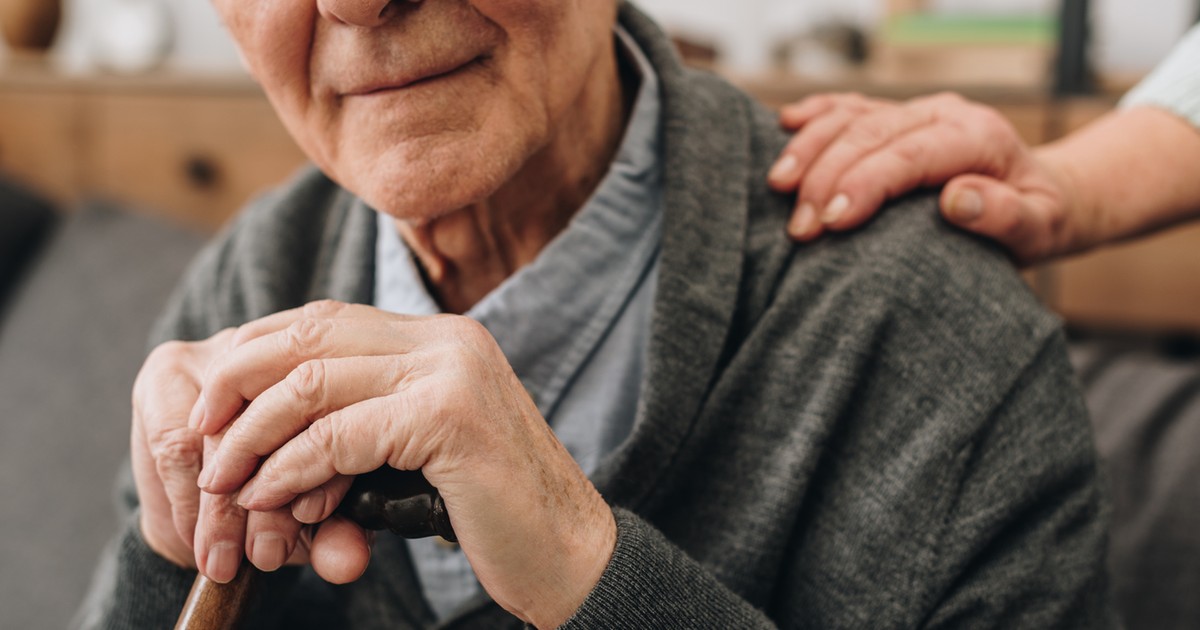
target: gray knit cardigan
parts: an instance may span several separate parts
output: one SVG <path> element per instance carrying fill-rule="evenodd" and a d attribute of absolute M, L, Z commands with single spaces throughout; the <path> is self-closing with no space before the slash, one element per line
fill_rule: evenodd
<path fill-rule="evenodd" d="M 764 173 L 786 139 L 772 115 L 716 77 L 682 68 L 666 38 L 650 20 L 626 4 L 619 17 L 661 74 L 664 95 L 665 223 L 646 380 L 632 436 L 602 463 L 592 480 L 615 511 L 619 530 L 615 553 L 600 582 L 566 626 L 573 628 L 1102 628 L 1112 624 L 1104 568 L 1106 513 L 1088 424 L 1056 320 L 1042 310 L 1001 254 L 940 223 L 931 196 L 903 200 L 858 233 L 795 248 L 783 236 L 791 200 L 767 192 Z M 195 262 L 165 314 L 157 339 L 192 339 L 322 297 L 371 304 L 375 234 L 372 212 L 314 169 L 253 206 Z M 290 569 L 274 574 L 253 627 L 318 628 L 410 628 L 434 626 L 401 542 L 384 535 L 362 580 L 340 588 L 326 585 L 306 570 Z M 149 551 L 132 525 L 113 546 L 114 554 L 100 575 L 90 623 L 110 628 L 163 628 L 172 624 L 195 574 L 169 565 Z M 520 623 L 491 602 L 482 601 L 443 625 L 455 628 L 520 627 Z"/>

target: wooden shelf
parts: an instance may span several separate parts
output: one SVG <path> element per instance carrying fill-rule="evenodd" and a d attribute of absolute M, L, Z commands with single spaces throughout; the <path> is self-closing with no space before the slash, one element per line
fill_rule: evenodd
<path fill-rule="evenodd" d="M 162 71 L 134 77 L 65 74 L 42 60 L 9 60 L 0 71 L 0 171 L 23 181 L 67 208 L 88 197 L 103 197 L 205 230 L 215 230 L 258 192 L 283 180 L 306 160 L 274 114 L 262 91 L 245 75 L 201 75 Z"/>
<path fill-rule="evenodd" d="M 0 66 L 0 170 L 25 182 L 68 207 L 84 198 L 99 196 L 206 230 L 215 230 L 257 193 L 282 181 L 306 160 L 276 118 L 260 89 L 245 75 L 199 75 L 166 70 L 136 77 L 64 74 L 43 61 L 11 61 Z M 1175 231 L 1140 244 L 1114 248 L 1026 274 L 1045 301 L 1075 323 L 1145 330 L 1200 330 L 1200 228 Z M 1000 109 L 1031 145 L 1052 140 L 1108 112 L 1116 101 L 1111 97 L 1056 101 L 1044 90 L 976 86 L 959 92 Z M 879 86 L 862 75 L 848 75 L 835 80 L 817 80 L 783 74 L 734 77 L 734 82 L 770 105 L 778 105 L 818 93 L 855 91 L 897 100 L 956 88 L 949 85 Z"/>
<path fill-rule="evenodd" d="M 262 91 L 252 78 L 244 73 L 180 71 L 167 66 L 141 74 L 127 75 L 96 70 L 84 72 L 73 71 L 48 57 L 23 55 L 0 58 L 0 90 L 31 90 L 65 92 L 81 91 L 94 92 L 197 94 L 206 96 L 219 95 L 262 96 Z"/>

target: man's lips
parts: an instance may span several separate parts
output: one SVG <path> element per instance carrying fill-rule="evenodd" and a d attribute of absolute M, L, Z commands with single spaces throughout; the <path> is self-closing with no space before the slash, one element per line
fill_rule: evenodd
<path fill-rule="evenodd" d="M 437 67 L 430 70 L 414 73 L 408 76 L 390 77 L 361 84 L 342 92 L 342 96 L 367 96 L 384 92 L 404 89 L 452 75 L 471 66 L 483 60 L 483 54 L 469 59 L 464 62 L 458 62 Z"/>

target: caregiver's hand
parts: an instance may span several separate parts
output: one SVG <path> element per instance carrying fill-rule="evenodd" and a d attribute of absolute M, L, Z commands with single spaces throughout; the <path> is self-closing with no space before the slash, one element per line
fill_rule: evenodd
<path fill-rule="evenodd" d="M 781 110 L 783 126 L 798 131 L 768 176 L 771 187 L 783 193 L 800 189 L 795 211 L 787 232 L 798 241 L 811 241 L 826 231 L 852 230 L 865 222 L 887 201 L 920 187 L 946 185 L 941 196 L 941 212 L 952 224 L 1001 242 L 1019 262 L 1026 264 L 1088 246 L 1088 217 L 1076 216 L 1067 175 L 1029 149 L 1006 119 L 996 111 L 950 93 L 899 103 L 870 99 L 853 93 L 815 96 Z"/>
<path fill-rule="evenodd" d="M 203 391 L 206 410 L 201 427 L 206 434 L 222 430 L 249 399 L 251 403 L 228 429 L 214 457 L 206 462 L 200 484 L 214 494 L 240 490 L 240 504 L 255 511 L 276 509 L 300 497 L 321 497 L 321 517 L 329 515 L 346 490 L 327 486 L 340 475 L 358 475 L 385 465 L 404 470 L 421 470 L 442 495 L 460 543 L 482 585 L 499 605 L 538 627 L 558 626 L 578 608 L 605 570 L 615 544 L 616 530 L 611 510 L 549 428 L 489 333 L 473 320 L 452 316 L 415 318 L 392 315 L 370 307 L 320 302 L 241 326 L 231 350 L 208 372 Z M 313 541 L 314 565 L 319 541 Z"/>
<path fill-rule="evenodd" d="M 136 380 L 133 392 L 133 422 L 131 440 L 132 469 L 140 501 L 140 526 L 144 540 L 157 554 L 182 567 L 200 567 L 210 577 L 222 583 L 233 578 L 239 565 L 244 541 L 259 569 L 275 570 L 292 555 L 301 526 L 287 510 L 250 515 L 238 507 L 233 496 L 216 496 L 201 492 L 196 483 L 203 459 L 214 451 L 219 438 L 204 438 L 188 426 L 205 374 L 216 358 L 229 349 L 235 333 L 228 329 L 202 342 L 169 342 L 158 347 L 149 355 Z M 303 561 L 302 549 L 295 560 Z"/>

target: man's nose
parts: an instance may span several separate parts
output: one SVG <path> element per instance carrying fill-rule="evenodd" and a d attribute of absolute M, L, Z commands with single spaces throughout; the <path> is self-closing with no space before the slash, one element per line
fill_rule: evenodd
<path fill-rule="evenodd" d="M 368 27 L 378 26 L 386 21 L 392 11 L 399 9 L 402 5 L 417 4 L 422 0 L 318 0 L 318 6 L 322 17 L 353 26 Z"/>

